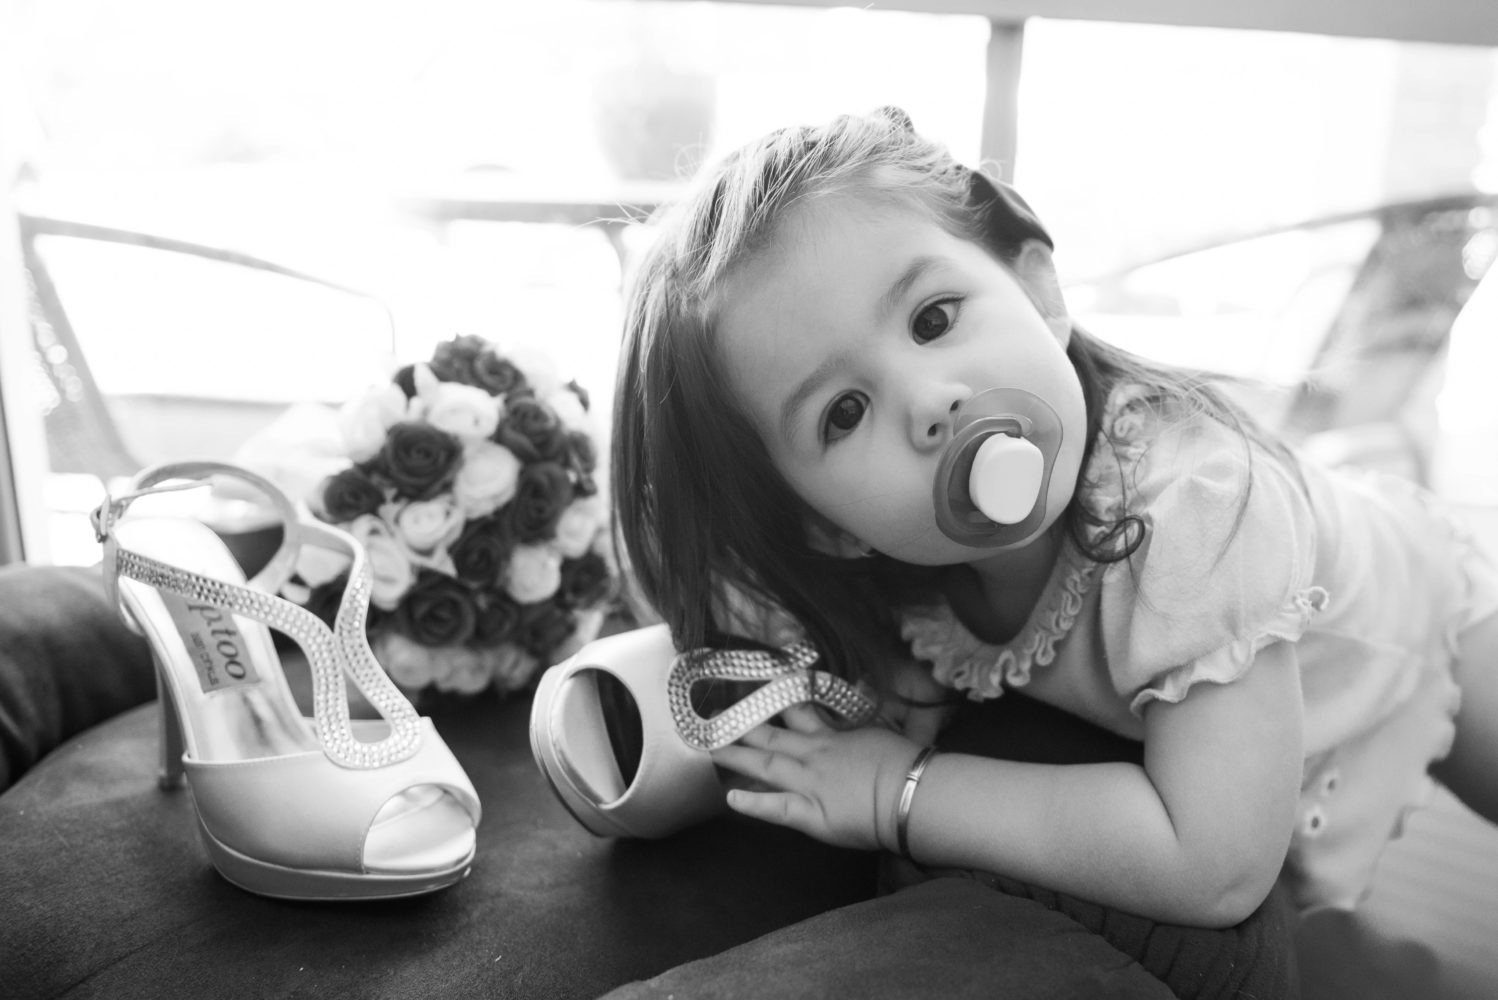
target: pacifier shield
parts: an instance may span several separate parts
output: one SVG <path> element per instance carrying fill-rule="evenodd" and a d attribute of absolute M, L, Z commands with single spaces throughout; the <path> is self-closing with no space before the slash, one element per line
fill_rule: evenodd
<path fill-rule="evenodd" d="M 992 548 L 1024 542 L 1044 524 L 1049 481 L 1062 438 L 1061 420 L 1052 407 L 1034 393 L 1004 386 L 979 393 L 963 404 L 956 417 L 954 434 L 940 458 L 933 486 L 934 510 L 938 526 L 947 537 L 962 544 L 982 548 Z"/>

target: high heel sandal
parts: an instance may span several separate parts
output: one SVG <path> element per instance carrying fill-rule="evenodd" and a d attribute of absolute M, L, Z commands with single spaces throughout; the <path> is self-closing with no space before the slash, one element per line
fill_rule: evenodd
<path fill-rule="evenodd" d="M 375 899 L 418 895 L 450 886 L 469 873 L 481 809 L 472 784 L 428 719 L 419 716 L 374 659 L 364 632 L 371 582 L 362 546 L 342 530 L 302 519 L 274 484 L 246 470 L 226 464 L 193 461 L 143 470 L 122 496 L 109 498 L 93 513 L 95 532 L 104 549 L 104 587 L 129 626 L 147 637 L 156 664 L 162 719 L 161 785 L 169 789 L 185 781 L 191 792 L 201 838 L 214 867 L 230 882 L 256 894 L 298 900 Z M 124 515 L 141 498 L 204 485 L 211 476 L 230 476 L 250 484 L 270 501 L 283 521 L 283 542 L 268 564 L 249 582 L 219 536 L 195 518 Z M 344 553 L 353 562 L 333 629 L 308 610 L 274 595 L 307 544 Z M 298 642 L 311 668 L 314 712 L 309 721 L 297 707 L 267 625 Z M 351 720 L 344 677 L 350 678 L 382 718 Z"/>
<path fill-rule="evenodd" d="M 845 679 L 809 668 L 819 657 L 809 644 L 799 643 L 777 652 L 746 650 L 705 650 L 679 654 L 665 625 L 655 625 L 593 640 L 565 662 L 549 668 L 541 678 L 532 705 L 530 736 L 534 759 L 565 808 L 595 836 L 661 838 L 724 810 L 725 792 L 708 751 L 730 743 L 794 704 L 818 703 L 857 724 L 873 717 L 874 704 Z M 722 686 L 754 683 L 762 686 L 719 713 L 704 715 L 695 696 L 699 685 Z"/>

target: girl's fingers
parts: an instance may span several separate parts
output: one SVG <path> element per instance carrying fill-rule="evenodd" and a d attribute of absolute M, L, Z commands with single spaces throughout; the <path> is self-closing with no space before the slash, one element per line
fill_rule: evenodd
<path fill-rule="evenodd" d="M 828 732 L 831 728 L 813 705 L 803 703 L 789 707 L 780 714 L 780 718 L 790 730 L 806 735 L 812 735 Z"/>
<path fill-rule="evenodd" d="M 754 792 L 742 790 L 735 790 L 728 793 L 727 801 L 730 808 L 744 815 L 794 829 L 811 835 L 815 828 L 816 809 L 807 797 L 788 792 Z"/>
<path fill-rule="evenodd" d="M 802 767 L 800 761 L 786 754 L 756 747 L 734 744 L 711 751 L 714 762 L 743 776 L 760 781 L 777 788 L 785 788 L 796 782 L 801 775 Z"/>
<path fill-rule="evenodd" d="M 739 739 L 739 744 L 756 748 L 799 756 L 803 756 L 811 750 L 813 742 L 807 734 L 766 723 L 751 730 Z"/>

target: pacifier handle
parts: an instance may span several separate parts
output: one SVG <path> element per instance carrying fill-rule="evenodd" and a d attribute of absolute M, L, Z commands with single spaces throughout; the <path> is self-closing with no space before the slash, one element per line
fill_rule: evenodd
<path fill-rule="evenodd" d="M 1039 448 L 1025 438 L 996 431 L 981 442 L 974 456 L 968 479 L 968 491 L 973 505 L 993 522 L 1002 525 L 1020 524 L 1033 510 L 1045 480 L 1045 459 Z"/>

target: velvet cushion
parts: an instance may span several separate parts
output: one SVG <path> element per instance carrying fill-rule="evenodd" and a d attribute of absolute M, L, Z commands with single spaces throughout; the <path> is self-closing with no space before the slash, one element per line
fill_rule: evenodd
<path fill-rule="evenodd" d="M 130 631 L 104 601 L 97 568 L 12 566 L 0 568 L 0 791 L 7 787 L 69 736 L 154 697 L 154 680 L 149 652 L 144 640 Z"/>
<path fill-rule="evenodd" d="M 724 983 L 797 984 L 841 996 L 840 980 L 871 961 L 895 971 L 898 956 L 918 961 L 902 997 L 951 996 L 993 975 L 1014 986 L 1009 995 L 1158 995 L 1147 969 L 1185 996 L 1290 996 L 1287 944 L 1279 941 L 1274 898 L 1241 929 L 1190 934 L 1018 885 L 965 873 L 876 898 L 877 858 L 827 847 L 790 832 L 727 815 L 663 841 L 610 841 L 592 837 L 560 806 L 534 764 L 528 744 L 528 701 L 481 699 L 433 712 L 437 726 L 474 781 L 485 809 L 473 874 L 451 890 L 423 899 L 379 904 L 297 904 L 252 897 L 214 874 L 197 839 L 189 794 L 156 788 L 157 720 L 148 654 L 105 605 L 95 571 L 22 568 L 0 571 L 0 678 L 7 773 L 15 783 L 0 795 L 0 989 L 5 997 L 414 997 L 435 995 L 587 999 L 629 983 L 643 991 L 665 983 L 688 995 Z M 976 738 L 985 752 L 1089 758 L 1131 750 L 1077 721 L 1007 697 L 953 730 L 952 739 Z M 936 944 L 942 928 L 966 930 L 987 956 L 969 978 Z M 1052 992 L 1095 982 L 1099 992 Z"/>

